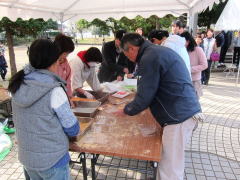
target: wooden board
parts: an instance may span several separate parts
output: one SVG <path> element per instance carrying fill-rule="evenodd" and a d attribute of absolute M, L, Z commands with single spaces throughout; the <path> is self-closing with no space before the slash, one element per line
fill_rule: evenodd
<path fill-rule="evenodd" d="M 86 132 L 91 126 L 94 120 L 93 118 L 80 117 L 76 116 L 78 120 L 80 128 L 80 133 L 78 137 L 73 137 L 69 138 L 69 148 L 72 152 L 73 150 L 74 152 L 75 146 L 74 142 L 76 141 L 86 133 Z"/>
<path fill-rule="evenodd" d="M 10 100 L 11 98 L 9 94 L 8 93 L 7 89 L 3 88 L 0 88 L 0 102 L 7 101 L 5 100 Z"/>
<path fill-rule="evenodd" d="M 102 110 L 98 112 L 93 123 L 86 133 L 82 136 L 78 138 L 78 141 L 71 145 L 73 151 L 115 156 L 137 159 L 141 160 L 160 161 L 162 141 L 161 143 L 161 128 L 158 123 L 157 123 L 148 109 L 139 114 L 135 116 L 116 116 L 114 113 L 125 106 L 125 103 L 117 105 L 107 103 L 102 106 Z M 111 102 L 115 100 L 111 98 Z"/>

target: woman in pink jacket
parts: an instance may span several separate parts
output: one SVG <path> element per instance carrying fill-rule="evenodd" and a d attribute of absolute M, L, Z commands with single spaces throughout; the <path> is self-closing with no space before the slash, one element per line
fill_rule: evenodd
<path fill-rule="evenodd" d="M 63 34 L 58 34 L 55 38 L 54 42 L 57 47 L 58 47 L 60 55 L 58 60 L 59 62 L 58 68 L 56 74 L 64 80 L 66 81 L 66 92 L 69 100 L 71 104 L 71 107 L 74 107 L 74 105 L 72 101 L 71 100 L 72 96 L 71 79 L 71 69 L 67 59 L 67 56 L 72 52 L 73 52 L 75 47 L 71 37 L 67 36 Z"/>
<path fill-rule="evenodd" d="M 201 79 L 201 72 L 206 69 L 207 69 L 208 65 L 207 59 L 205 54 L 202 48 L 197 46 L 197 45 L 194 39 L 190 34 L 189 32 L 185 32 L 180 35 L 186 39 L 186 47 L 190 58 L 191 70 L 192 82 L 195 89 L 198 97 L 202 96 Z"/>
<path fill-rule="evenodd" d="M 58 34 L 55 38 L 54 42 L 57 46 L 60 52 L 59 60 L 59 64 L 57 72 L 57 75 L 61 77 L 62 79 L 66 81 L 67 94 L 70 100 L 71 96 L 72 98 L 71 80 L 71 69 L 68 62 L 67 57 L 70 53 L 74 51 L 74 44 L 71 38 L 63 34 Z"/>

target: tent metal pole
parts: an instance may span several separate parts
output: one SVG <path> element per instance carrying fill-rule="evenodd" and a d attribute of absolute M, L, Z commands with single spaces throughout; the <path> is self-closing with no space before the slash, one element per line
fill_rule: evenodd
<path fill-rule="evenodd" d="M 81 0 L 75 0 L 72 4 L 65 9 L 64 8 L 64 12 L 66 12 L 79 2 Z"/>
<path fill-rule="evenodd" d="M 63 27 L 64 19 L 63 21 L 64 15 L 64 13 L 60 13 L 60 23 L 61 25 L 60 30 L 62 34 L 63 32 Z"/>
<path fill-rule="evenodd" d="M 198 13 L 193 13 L 192 9 L 193 8 L 189 9 L 188 16 L 188 20 L 189 32 L 193 35 L 191 36 L 195 36 L 197 31 L 198 16 Z"/>
<path fill-rule="evenodd" d="M 15 1 L 11 3 L 10 8 L 13 8 L 15 4 L 16 3 L 20 0 L 15 0 Z"/>
<path fill-rule="evenodd" d="M 189 27 L 189 32 L 190 30 L 190 11 L 188 11 L 187 14 L 187 20 L 186 27 Z"/>
<path fill-rule="evenodd" d="M 239 78 L 240 68 L 240 64 L 238 67 L 238 71 L 236 81 L 236 86 L 238 86 Z"/>
<path fill-rule="evenodd" d="M 70 17 L 69 18 L 64 20 L 64 22 L 65 22 L 79 15 L 76 15 L 78 14 L 74 15 Z"/>
<path fill-rule="evenodd" d="M 180 0 L 178 0 L 176 1 L 183 5 L 189 9 L 190 8 L 188 4 L 185 3 Z"/>

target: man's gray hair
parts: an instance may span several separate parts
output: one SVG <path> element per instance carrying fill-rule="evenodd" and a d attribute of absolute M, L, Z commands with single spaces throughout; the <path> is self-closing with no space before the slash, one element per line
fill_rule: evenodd
<path fill-rule="evenodd" d="M 140 47 L 143 43 L 144 42 L 144 38 L 140 35 L 137 33 L 128 33 L 124 35 L 121 41 L 121 47 L 124 51 L 128 51 L 128 44 L 130 44 L 134 46 Z"/>

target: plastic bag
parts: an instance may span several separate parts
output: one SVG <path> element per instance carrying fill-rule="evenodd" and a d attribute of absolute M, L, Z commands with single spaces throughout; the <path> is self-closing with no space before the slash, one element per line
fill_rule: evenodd
<path fill-rule="evenodd" d="M 219 61 L 220 59 L 220 54 L 217 52 L 212 52 L 210 56 L 210 59 L 213 61 Z"/>
<path fill-rule="evenodd" d="M 0 161 L 4 159 L 8 154 L 10 151 L 12 147 L 12 142 L 10 138 L 6 133 L 5 135 L 4 127 L 7 123 L 7 120 L 6 120 L 2 123 L 0 123 Z"/>

